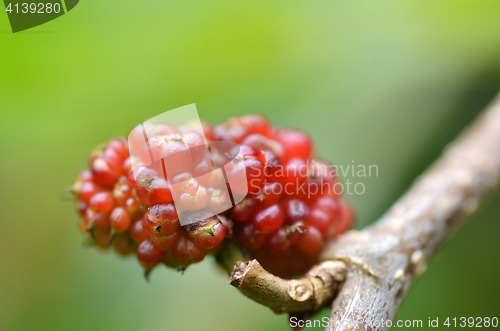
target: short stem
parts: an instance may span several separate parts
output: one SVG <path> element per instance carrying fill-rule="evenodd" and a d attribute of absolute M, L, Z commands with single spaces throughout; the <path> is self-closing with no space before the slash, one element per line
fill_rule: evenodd
<path fill-rule="evenodd" d="M 231 275 L 235 262 L 246 261 L 250 260 L 244 251 L 245 250 L 234 241 L 230 239 L 227 239 L 224 247 L 216 256 L 217 262 L 227 271 L 228 275 Z"/>
<path fill-rule="evenodd" d="M 287 280 L 273 275 L 265 270 L 256 259 L 248 262 L 236 262 L 231 276 L 230 284 L 238 289 L 246 296 L 272 309 L 275 313 L 296 312 L 307 312 L 316 311 L 325 305 L 332 301 L 337 292 L 339 286 L 343 281 L 345 276 L 346 268 L 345 263 L 338 261 L 326 261 L 313 267 L 305 276 L 299 279 Z"/>

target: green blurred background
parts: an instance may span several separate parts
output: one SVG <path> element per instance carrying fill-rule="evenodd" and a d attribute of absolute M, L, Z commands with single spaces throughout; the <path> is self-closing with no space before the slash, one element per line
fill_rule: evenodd
<path fill-rule="evenodd" d="M 238 294 L 209 260 L 190 268 L 184 275 L 165 269 L 154 271 L 150 284 L 145 282 L 137 262 L 84 249 L 76 225 L 77 218 L 66 191 L 78 171 L 86 166 L 87 153 L 96 145 L 112 137 L 126 134 L 133 126 L 156 114 L 190 103 L 196 103 L 201 117 L 215 123 L 231 115 L 259 112 L 267 115 L 274 124 L 301 127 L 315 138 L 318 154 L 339 165 L 360 164 L 379 166 L 379 176 L 360 180 L 367 186 L 365 194 L 347 196 L 359 213 L 358 228 L 378 218 L 470 120 L 490 101 L 500 86 L 500 1 L 379 0 L 375 1 L 182 1 L 82 1 L 70 14 L 33 29 L 12 35 L 6 13 L 0 13 L 0 321 L 0 330 L 288 330 L 286 316 L 278 316 Z M 499 256 L 500 202 L 498 195 L 454 238 L 420 279 L 398 315 L 398 319 L 419 319 L 455 317 L 500 316 Z M 328 316 L 326 309 L 318 317 Z"/>

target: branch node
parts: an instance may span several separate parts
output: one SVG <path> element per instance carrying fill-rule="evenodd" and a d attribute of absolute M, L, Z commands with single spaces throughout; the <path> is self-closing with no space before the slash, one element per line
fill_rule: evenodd
<path fill-rule="evenodd" d="M 237 288 L 245 295 L 251 299 L 268 307 L 276 313 L 297 312 L 307 312 L 316 311 L 333 300 L 341 282 L 345 279 L 346 267 L 344 263 L 340 261 L 326 261 L 313 267 L 303 278 L 290 280 L 286 280 L 273 275 L 266 271 L 256 259 L 249 262 L 235 262 L 230 281 L 231 285 Z"/>

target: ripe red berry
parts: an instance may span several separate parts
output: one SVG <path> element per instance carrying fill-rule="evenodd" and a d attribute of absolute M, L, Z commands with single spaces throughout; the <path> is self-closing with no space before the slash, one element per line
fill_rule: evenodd
<path fill-rule="evenodd" d="M 303 253 L 311 257 L 316 257 L 320 253 L 323 248 L 324 244 L 323 237 L 320 231 L 314 227 L 308 225 L 306 233 L 302 234 L 301 236 L 293 245 L 297 248 Z"/>
<path fill-rule="evenodd" d="M 204 134 L 207 141 L 213 141 L 215 140 L 213 136 L 213 128 L 208 122 L 202 121 L 202 129 Z"/>
<path fill-rule="evenodd" d="M 102 213 L 109 212 L 115 207 L 115 203 L 113 198 L 113 194 L 107 191 L 105 192 L 98 193 L 92 196 L 89 203 L 90 208 Z"/>
<path fill-rule="evenodd" d="M 331 222 L 331 217 L 324 211 L 320 209 L 314 208 L 311 211 L 309 218 L 309 225 L 312 226 L 321 232 L 322 236 L 326 238 L 333 234 L 333 229 L 334 223 Z"/>
<path fill-rule="evenodd" d="M 175 207 L 173 204 L 165 204 L 161 205 L 156 205 L 149 208 L 147 213 L 144 216 L 142 222 L 143 228 L 148 232 L 150 236 L 166 236 L 176 232 L 180 225 Z"/>
<path fill-rule="evenodd" d="M 118 156 L 122 163 L 129 157 L 127 142 L 126 140 L 121 138 L 116 138 L 118 139 L 114 139 L 110 140 L 107 144 L 107 149 L 112 149 L 116 154 Z"/>
<path fill-rule="evenodd" d="M 121 207 L 116 207 L 118 208 L 114 208 L 112 212 L 111 211 L 110 219 L 112 223 L 112 227 L 115 231 L 119 232 L 123 232 L 127 230 L 130 226 L 131 220 L 130 216 L 127 211 L 123 208 Z"/>
<path fill-rule="evenodd" d="M 89 182 L 83 182 L 80 187 L 77 194 L 77 198 L 81 201 L 85 202 L 89 202 L 92 196 L 93 196 L 97 193 L 104 191 L 102 187 L 95 183 L 91 181 L 87 181 Z"/>
<path fill-rule="evenodd" d="M 144 187 L 148 187 L 152 179 L 153 179 L 159 176 L 158 169 L 152 166 L 147 167 L 140 165 L 131 169 L 128 176 L 129 184 L 134 188 L 138 186 Z"/>
<path fill-rule="evenodd" d="M 196 178 L 201 178 L 199 177 L 207 174 L 213 170 L 210 160 L 206 159 L 204 159 L 199 162 L 193 167 L 192 176 Z M 201 177 L 204 178 L 206 177 Z"/>
<path fill-rule="evenodd" d="M 127 176 L 128 179 L 134 166 L 135 165 L 139 163 L 139 159 L 137 157 L 133 156 L 127 158 L 123 164 L 122 167 L 122 171 L 123 175 Z"/>
<path fill-rule="evenodd" d="M 210 198 L 210 194 L 204 186 L 200 185 L 197 179 L 193 178 L 191 174 L 186 172 L 178 175 L 173 178 L 174 185 L 172 186 L 173 194 L 175 198 L 176 207 L 179 211 L 196 210 L 202 209 L 206 207 L 208 203 Z"/>
<path fill-rule="evenodd" d="M 285 150 L 285 155 L 282 161 L 285 164 L 289 163 L 287 161 L 293 158 L 300 158 L 306 160 L 312 157 L 313 151 L 314 149 L 312 140 L 309 135 L 303 132 L 297 130 L 289 129 L 280 130 L 277 135 L 277 139 L 283 146 Z"/>
<path fill-rule="evenodd" d="M 173 233 L 179 229 L 180 225 L 179 221 L 177 221 L 166 223 L 159 225 L 158 223 L 154 223 L 146 214 L 142 220 L 143 227 L 151 237 L 156 236 L 165 236 L 169 235 Z"/>
<path fill-rule="evenodd" d="M 222 191 L 219 189 L 215 189 L 211 187 L 207 189 L 208 197 L 208 201 L 207 203 L 206 210 L 210 212 L 215 213 L 219 212 L 221 210 L 225 210 L 231 206 L 231 202 L 228 195 L 227 195 Z"/>
<path fill-rule="evenodd" d="M 135 241 L 140 243 L 141 242 L 149 238 L 149 235 L 147 231 L 143 228 L 142 224 L 142 220 L 138 220 L 133 223 L 130 229 L 130 237 Z"/>
<path fill-rule="evenodd" d="M 332 198 L 333 197 L 327 196 L 325 196 L 320 198 L 316 201 L 314 205 L 315 207 L 324 211 L 330 215 L 330 217 L 337 218 L 340 213 L 340 207 L 337 201 Z"/>
<path fill-rule="evenodd" d="M 109 160 L 99 157 L 95 159 L 92 163 L 92 172 L 93 176 L 98 183 L 104 186 L 109 187 L 113 186 L 116 182 L 121 174 L 121 170 L 117 171 L 114 167 L 118 161 L 108 156 Z"/>
<path fill-rule="evenodd" d="M 147 188 L 149 195 L 149 200 L 151 204 L 158 204 L 167 203 L 173 201 L 172 195 L 168 181 L 160 177 L 158 177 L 153 179 L 150 183 L 149 187 Z"/>
<path fill-rule="evenodd" d="M 313 160 L 309 165 L 308 173 L 307 178 L 307 193 L 304 198 L 314 200 L 322 196 L 336 196 L 335 189 L 335 185 L 336 181 L 335 179 L 334 172 L 328 164 L 324 162 L 317 160 Z"/>
<path fill-rule="evenodd" d="M 243 223 L 235 228 L 235 237 L 240 244 L 244 247 L 250 250 L 256 250 L 262 247 L 267 241 L 269 236 L 267 232 L 256 230 L 254 226 L 251 222 L 246 222 L 248 223 Z"/>
<path fill-rule="evenodd" d="M 226 216 L 229 213 L 226 213 L 226 215 L 223 215 L 222 214 L 215 216 L 219 221 L 225 228 L 226 229 L 226 233 L 225 237 L 228 238 L 232 238 L 233 236 L 234 223 L 230 218 Z M 216 251 L 215 247 L 214 249 L 209 250 L 211 251 Z"/>
<path fill-rule="evenodd" d="M 279 177 L 284 177 L 282 163 L 279 157 L 274 153 L 270 150 L 265 149 L 261 151 L 261 158 L 264 163 L 264 177 L 266 181 L 273 182 L 278 182 L 280 181 Z"/>
<path fill-rule="evenodd" d="M 141 204 L 138 201 L 133 198 L 129 198 L 128 200 L 127 198 L 125 209 L 126 207 L 127 211 L 131 216 L 131 220 L 136 220 L 142 216 L 144 211 L 142 210 L 143 206 L 141 208 Z"/>
<path fill-rule="evenodd" d="M 241 151 L 243 155 L 245 169 L 248 186 L 248 193 L 257 193 L 261 188 L 263 184 L 264 172 L 264 164 L 258 154 L 255 150 L 251 148 L 246 146 L 242 146 Z"/>
<path fill-rule="evenodd" d="M 289 236 L 290 236 L 285 229 L 281 228 L 280 229 L 271 235 L 266 245 L 269 249 L 275 252 L 280 253 L 285 252 L 290 246 L 291 242 Z"/>
<path fill-rule="evenodd" d="M 194 198 L 197 194 L 200 186 L 196 178 L 193 178 L 191 174 L 187 172 L 183 172 L 173 177 L 173 196 L 176 202 L 176 207 L 181 211 L 185 211 L 189 210 L 193 207 L 194 203 Z M 208 195 L 207 200 L 208 202 Z"/>
<path fill-rule="evenodd" d="M 161 251 L 166 251 L 174 248 L 177 244 L 181 235 L 179 230 L 164 236 L 154 236 L 150 237 L 150 239 L 153 245 L 154 246 L 158 249 L 163 250 Z"/>
<path fill-rule="evenodd" d="M 140 167 L 135 174 L 131 172 L 128 178 L 130 185 L 136 189 L 137 196 L 141 203 L 147 206 L 151 206 L 156 204 L 167 203 L 173 201 L 170 185 L 155 169 Z"/>
<path fill-rule="evenodd" d="M 267 207 L 257 212 L 253 217 L 252 222 L 256 230 L 267 232 L 272 232 L 278 230 L 283 224 L 285 219 L 285 215 L 283 209 L 283 207 L 278 204 L 276 204 L 269 207 Z"/>
<path fill-rule="evenodd" d="M 113 197 L 117 206 L 121 206 L 121 207 L 125 206 L 127 201 L 131 196 L 132 192 L 132 188 L 129 186 L 127 178 L 128 177 L 122 176 L 118 179 L 118 181 L 115 185 L 113 191 Z"/>
<path fill-rule="evenodd" d="M 104 231 L 109 231 L 111 228 L 110 214 L 109 212 L 105 213 L 101 213 L 89 208 L 86 211 L 84 218 L 87 225 L 87 228 L 89 231 L 97 228 L 98 229 Z"/>
<path fill-rule="evenodd" d="M 250 220 L 250 219 L 256 210 L 258 205 L 258 204 L 254 198 L 250 196 L 248 196 L 234 207 L 232 211 L 233 218 L 238 221 L 243 222 Z"/>
<path fill-rule="evenodd" d="M 91 181 L 93 180 L 93 176 L 91 172 L 87 170 L 83 170 L 85 171 L 81 171 L 77 179 L 78 180 L 84 182 Z"/>
<path fill-rule="evenodd" d="M 214 248 L 220 244 L 226 235 L 226 228 L 221 222 L 218 217 L 211 217 L 194 223 L 188 224 L 185 228 L 191 239 L 197 244 L 201 247 L 205 249 L 210 249 Z"/>
<path fill-rule="evenodd" d="M 167 143 L 166 137 L 159 135 L 160 136 L 153 135 L 155 136 L 150 136 L 147 142 L 141 146 L 140 153 L 140 159 L 145 165 L 149 165 L 157 161 L 161 160 L 163 151 L 166 147 Z"/>
<path fill-rule="evenodd" d="M 246 136 L 248 130 L 244 127 L 239 119 L 235 117 L 230 117 L 223 123 L 215 126 L 213 132 L 215 140 L 224 141 L 233 141 L 237 143 L 240 143 L 242 139 Z"/>
<path fill-rule="evenodd" d="M 309 207 L 302 201 L 298 199 L 290 199 L 284 203 L 286 215 L 287 223 L 290 224 L 296 224 L 297 222 L 301 222 L 306 223 L 309 217 Z"/>
<path fill-rule="evenodd" d="M 307 167 L 306 163 L 303 159 L 297 158 L 293 158 L 285 167 L 282 175 L 280 175 L 281 183 L 286 194 L 292 197 L 298 197 L 302 198 L 307 194 L 306 190 L 305 185 L 307 178 Z"/>
<path fill-rule="evenodd" d="M 283 157 L 285 151 L 283 146 L 280 142 L 270 139 L 266 137 L 261 134 L 253 134 L 248 136 L 243 140 L 242 145 L 250 146 L 256 150 L 263 151 L 270 151 L 279 157 Z"/>
<path fill-rule="evenodd" d="M 205 136 L 206 140 L 210 141 L 214 141 L 213 134 L 213 130 L 212 126 L 208 123 L 204 121 L 201 121 L 201 129 L 200 127 L 197 123 L 191 122 L 184 125 L 180 125 L 179 127 L 179 131 L 182 132 L 195 132 L 201 135 L 202 134 Z"/>
<path fill-rule="evenodd" d="M 173 248 L 173 253 L 177 260 L 179 264 L 183 266 L 187 266 L 188 264 L 193 263 L 199 262 L 205 258 L 206 252 L 189 238 L 183 231 L 177 243 L 177 246 Z"/>
<path fill-rule="evenodd" d="M 149 208 L 148 209 L 148 216 L 150 220 L 156 224 L 161 225 L 167 223 L 175 222 L 178 218 L 176 207 L 171 202 L 167 204 L 155 205 Z"/>
<path fill-rule="evenodd" d="M 164 252 L 161 250 L 153 246 L 153 245 L 149 239 L 147 239 L 139 244 L 137 251 L 137 258 L 140 263 L 147 269 L 148 269 L 160 262 L 161 262 L 164 256 Z"/>
<path fill-rule="evenodd" d="M 241 121 L 242 125 L 246 128 L 247 134 L 248 135 L 254 134 L 258 134 L 267 135 L 268 133 L 269 128 L 269 124 L 267 120 L 264 116 L 256 114 L 251 114 L 253 115 L 248 115 L 241 117 Z"/>
<path fill-rule="evenodd" d="M 254 133 L 267 134 L 268 130 L 268 124 L 267 120 L 263 117 L 259 115 L 248 115 L 241 118 L 232 117 L 227 119 L 224 123 L 214 126 L 214 137 L 216 140 L 227 141 L 233 141 L 237 143 L 241 143 L 241 142 L 246 136 Z"/>
<path fill-rule="evenodd" d="M 206 147 L 206 141 L 201 135 L 196 132 L 192 131 L 188 131 L 183 134 L 182 138 L 185 144 L 189 149 L 191 156 L 191 164 L 185 164 L 186 168 L 192 168 L 197 164 L 202 161 L 205 155 Z"/>
<path fill-rule="evenodd" d="M 189 258 L 191 263 L 197 263 L 202 261 L 205 257 L 207 253 L 207 251 L 192 241 L 190 240 L 188 243 L 188 250 Z"/>
<path fill-rule="evenodd" d="M 173 176 L 190 168 L 193 164 L 190 148 L 183 139 L 182 135 L 178 133 L 172 133 L 165 136 L 154 136 L 149 138 L 148 142 L 141 151 L 141 159 L 147 166 L 157 161 L 162 160 L 162 163 L 168 176 Z M 193 143 L 191 139 L 189 143 Z"/>
<path fill-rule="evenodd" d="M 88 204 L 84 202 L 79 202 L 77 207 L 78 213 L 82 216 L 84 216 L 86 212 L 86 211 L 88 208 Z"/>
<path fill-rule="evenodd" d="M 280 201 L 283 192 L 283 188 L 280 183 L 276 182 L 269 183 L 265 183 L 261 190 L 257 194 L 255 198 L 259 201 L 262 206 L 265 207 L 275 204 Z"/>
<path fill-rule="evenodd" d="M 150 200 L 150 196 L 148 190 L 145 188 L 141 186 L 137 186 L 135 189 L 135 194 L 140 203 L 146 206 L 152 206 L 153 204 Z"/>

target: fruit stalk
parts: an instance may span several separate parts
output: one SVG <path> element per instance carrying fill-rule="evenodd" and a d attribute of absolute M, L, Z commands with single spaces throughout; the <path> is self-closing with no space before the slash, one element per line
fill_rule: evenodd
<path fill-rule="evenodd" d="M 278 314 L 289 312 L 305 312 L 316 311 L 323 306 L 329 303 L 334 297 L 345 276 L 346 268 L 345 263 L 338 261 L 326 261 L 313 267 L 309 272 L 299 279 L 286 280 L 276 276 L 266 271 L 256 259 L 248 262 L 236 262 L 230 280 L 230 284 L 235 287 L 243 294 L 251 299 L 268 307 Z"/>

